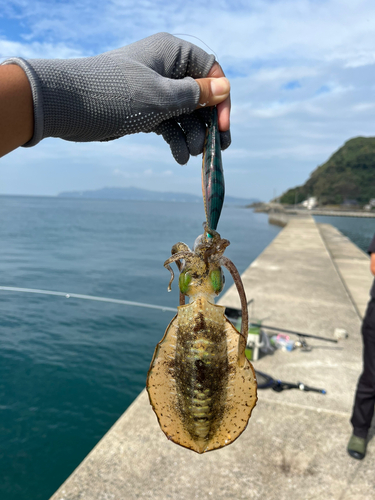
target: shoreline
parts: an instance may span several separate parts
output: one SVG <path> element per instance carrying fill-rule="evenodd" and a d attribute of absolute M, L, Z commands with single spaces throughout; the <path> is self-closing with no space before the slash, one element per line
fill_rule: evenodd
<path fill-rule="evenodd" d="M 314 215 L 321 216 L 355 217 L 358 218 L 375 218 L 375 211 L 365 211 L 360 209 L 356 210 L 327 208 L 305 209 L 290 206 L 286 206 L 279 203 L 263 203 L 249 206 L 246 208 L 252 208 L 257 213 L 279 214 L 281 213 L 289 215 L 306 216 Z"/>

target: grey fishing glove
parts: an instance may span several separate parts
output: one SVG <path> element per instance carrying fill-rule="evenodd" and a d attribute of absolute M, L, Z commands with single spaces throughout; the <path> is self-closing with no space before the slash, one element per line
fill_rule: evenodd
<path fill-rule="evenodd" d="M 175 160 L 182 165 L 188 162 L 189 154 L 196 155 L 202 153 L 206 126 L 205 110 L 196 110 L 200 95 L 200 89 L 194 79 L 206 77 L 214 62 L 215 58 L 196 46 L 166 33 L 159 33 L 119 49 L 93 57 L 63 60 L 53 60 L 12 58 L 7 60 L 3 64 L 18 64 L 25 72 L 31 85 L 34 107 L 34 136 L 24 147 L 34 146 L 46 137 L 58 137 L 66 140 L 79 142 L 112 140 L 130 134 L 141 132 L 154 132 L 162 136 L 170 146 Z M 230 145 L 230 131 L 221 134 L 222 150 Z"/>

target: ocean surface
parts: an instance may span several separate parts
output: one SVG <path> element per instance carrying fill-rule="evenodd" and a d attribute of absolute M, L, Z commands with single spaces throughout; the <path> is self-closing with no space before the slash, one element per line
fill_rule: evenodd
<path fill-rule="evenodd" d="M 114 304 L 42 295 L 0 291 L 0 500 L 47 500 L 83 459 L 93 447 L 144 388 L 147 372 L 156 343 L 161 339 L 173 313 Z M 163 266 L 174 243 L 184 240 L 190 247 L 201 232 L 204 216 L 203 205 L 196 203 L 182 203 L 96 200 L 38 197 L 4 197 L 0 198 L 0 285 L 50 290 L 107 297 L 174 307 L 178 304 L 178 279 L 173 284 L 171 293 L 166 292 L 170 274 Z M 221 235 L 232 242 L 226 253 L 242 273 L 278 233 L 280 228 L 269 225 L 266 214 L 255 214 L 248 209 L 225 206 L 218 228 Z M 227 289 L 232 282 L 227 272 Z"/>
<path fill-rule="evenodd" d="M 325 223 L 333 225 L 335 227 L 351 240 L 359 247 L 366 252 L 375 233 L 375 218 L 340 217 L 332 216 L 314 216 L 315 221 L 319 223 Z"/>
<path fill-rule="evenodd" d="M 113 424 L 145 386 L 146 375 L 156 343 L 160 340 L 173 313 L 114 304 L 50 296 L 0 291 L 0 498 L 6 500 L 47 500 Z M 166 292 L 170 274 L 163 266 L 174 243 L 182 240 L 191 246 L 201 231 L 204 218 L 203 206 L 194 203 L 88 200 L 39 197 L 0 197 L 0 285 L 50 290 L 106 297 L 176 307 L 178 300 L 178 280 L 173 283 L 171 293 Z M 247 209 L 227 206 L 223 211 L 218 230 L 232 242 L 226 253 L 242 273 L 278 233 L 280 228 L 269 225 L 267 214 L 256 214 Z M 365 250 L 375 230 L 373 220 L 320 217 L 319 221 L 333 224 Z M 232 282 L 227 272 L 227 289 Z"/>

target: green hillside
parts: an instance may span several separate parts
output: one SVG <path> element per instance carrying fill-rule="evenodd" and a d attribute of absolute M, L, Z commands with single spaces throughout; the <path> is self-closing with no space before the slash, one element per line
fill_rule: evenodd
<path fill-rule="evenodd" d="M 291 204 L 298 203 L 311 196 L 317 197 L 319 204 L 323 205 L 332 204 L 341 204 L 347 199 L 353 199 L 357 200 L 359 204 L 366 204 L 371 198 L 375 198 L 375 137 L 366 138 L 362 137 L 357 137 L 348 141 L 337 151 L 330 157 L 328 161 L 313 171 L 310 177 L 304 185 L 289 190 L 280 197 L 280 203 Z"/>

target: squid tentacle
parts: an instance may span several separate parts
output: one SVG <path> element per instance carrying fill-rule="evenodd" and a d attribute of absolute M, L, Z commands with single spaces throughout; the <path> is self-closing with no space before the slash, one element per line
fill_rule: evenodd
<path fill-rule="evenodd" d="M 170 265 L 168 265 L 175 261 L 180 271 L 180 263 L 176 261 L 180 261 L 181 259 L 185 259 L 190 256 L 194 256 L 194 254 L 190 251 L 180 251 L 171 256 L 171 257 L 164 262 L 164 267 L 169 270 L 171 274 L 171 278 L 168 285 L 168 291 L 171 291 L 171 285 L 174 279 L 174 272 Z"/>
<path fill-rule="evenodd" d="M 239 362 L 240 366 L 243 366 L 246 360 L 245 351 L 247 341 L 248 331 L 248 312 L 246 295 L 240 275 L 237 269 L 231 260 L 224 256 L 222 256 L 221 260 L 221 264 L 228 269 L 233 279 L 237 289 L 240 299 L 241 304 L 242 316 L 241 330 L 238 345 L 238 354 Z"/>
<path fill-rule="evenodd" d="M 191 252 L 191 251 L 188 245 L 182 242 L 179 242 L 172 246 L 171 253 L 173 255 L 179 252 L 184 251 Z"/>

